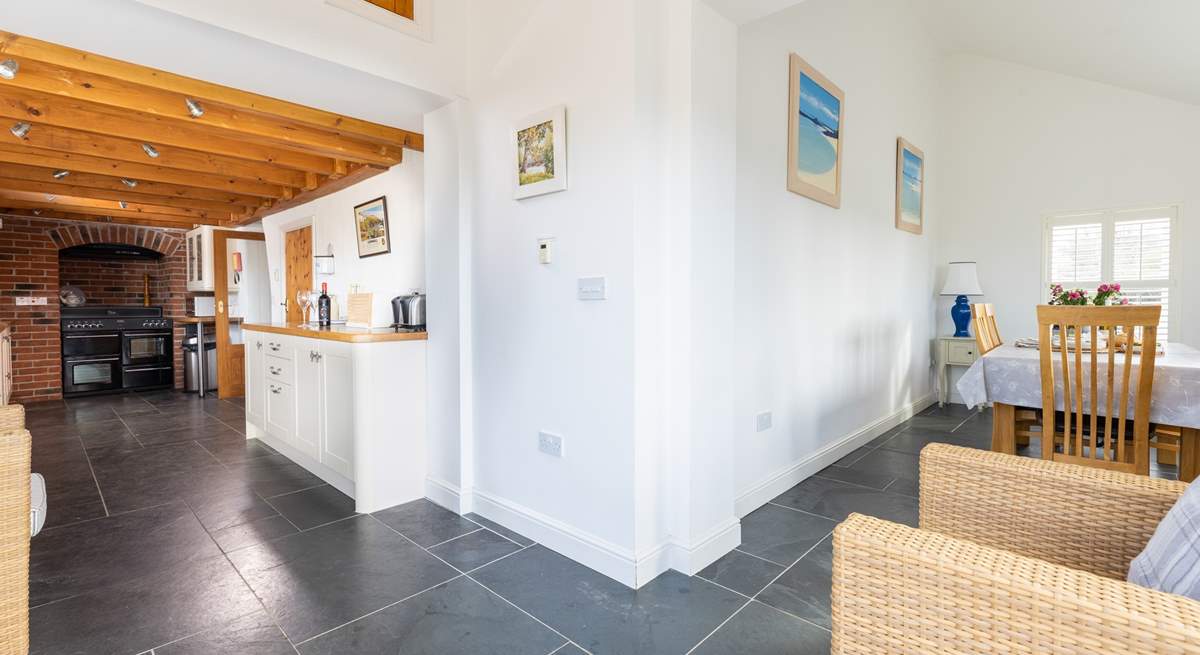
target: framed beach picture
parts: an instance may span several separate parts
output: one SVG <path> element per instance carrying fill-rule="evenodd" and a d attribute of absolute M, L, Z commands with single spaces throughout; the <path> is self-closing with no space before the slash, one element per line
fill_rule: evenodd
<path fill-rule="evenodd" d="M 514 163 L 514 198 L 519 199 L 565 190 L 567 186 L 567 140 L 565 106 L 558 106 L 527 117 L 516 124 L 512 132 Z"/>
<path fill-rule="evenodd" d="M 896 156 L 896 191 L 895 228 L 917 234 L 921 234 L 923 230 L 924 153 L 903 138 L 898 138 Z"/>
<path fill-rule="evenodd" d="M 359 258 L 363 258 L 383 254 L 390 252 L 390 234 L 389 230 L 386 197 L 380 197 L 361 204 L 354 207 Z"/>
<path fill-rule="evenodd" d="M 836 208 L 840 206 L 840 181 L 842 165 L 842 141 L 844 130 L 844 95 L 841 89 L 813 68 L 798 55 L 793 53 L 790 57 L 789 74 L 789 113 L 787 189 Z"/>

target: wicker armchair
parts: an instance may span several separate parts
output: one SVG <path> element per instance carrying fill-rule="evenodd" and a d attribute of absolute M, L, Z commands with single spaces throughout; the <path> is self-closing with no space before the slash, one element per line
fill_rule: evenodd
<path fill-rule="evenodd" d="M 835 529 L 832 604 L 833 654 L 1015 653 L 1077 655 L 1107 653 L 1200 654 L 1200 602 L 1124 583 L 1129 563 L 1142 549 L 1163 516 L 1187 487 L 1184 483 L 938 444 L 923 449 L 920 464 L 920 530 L 856 514 Z"/>
<path fill-rule="evenodd" d="M 30 535 L 31 529 L 30 510 L 31 439 L 24 427 L 24 408 L 19 405 L 0 405 L 0 654 L 27 654 L 29 646 L 28 606 Z"/>

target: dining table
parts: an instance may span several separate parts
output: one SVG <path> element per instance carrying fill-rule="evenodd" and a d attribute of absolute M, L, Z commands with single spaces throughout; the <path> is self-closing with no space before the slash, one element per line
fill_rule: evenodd
<path fill-rule="evenodd" d="M 995 348 L 976 360 L 955 385 L 966 405 L 973 408 L 991 402 L 993 409 L 993 429 L 992 450 L 1012 454 L 1016 452 L 1016 408 L 1043 409 L 1039 348 L 1004 344 Z M 1155 360 L 1149 419 L 1151 423 L 1176 427 L 1181 431 L 1178 465 L 1178 476 L 1181 481 L 1190 482 L 1200 473 L 1200 378 L 1200 350 L 1182 343 L 1168 343 Z M 1057 411 L 1063 410 L 1061 391 L 1055 394 Z M 1054 366 L 1058 371 L 1054 379 L 1061 380 L 1061 368 L 1056 356 Z M 1140 357 L 1133 356 L 1133 367 L 1140 366 Z M 1103 388 L 1098 397 L 1105 397 Z"/>

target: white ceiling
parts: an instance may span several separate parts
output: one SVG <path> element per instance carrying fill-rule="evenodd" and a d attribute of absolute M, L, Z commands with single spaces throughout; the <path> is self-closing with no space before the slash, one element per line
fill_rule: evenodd
<path fill-rule="evenodd" d="M 969 53 L 1000 59 L 1200 105 L 1200 0 L 905 0 L 914 4 L 914 10 L 926 12 L 943 49 L 949 53 Z M 705 0 L 713 7 L 738 25 L 757 20 L 797 4 L 804 0 Z M 889 4 L 898 0 L 864 0 Z M 841 2 L 862 0 L 829 0 Z"/>

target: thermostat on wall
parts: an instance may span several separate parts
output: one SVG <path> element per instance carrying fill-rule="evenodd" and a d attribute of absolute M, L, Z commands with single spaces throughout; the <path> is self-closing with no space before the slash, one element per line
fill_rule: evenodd
<path fill-rule="evenodd" d="M 553 252 L 553 238 L 538 239 L 538 260 L 540 264 L 548 264 L 552 263 Z"/>

